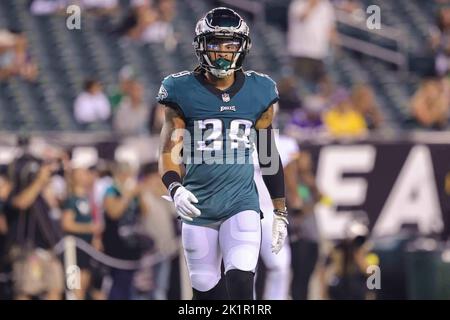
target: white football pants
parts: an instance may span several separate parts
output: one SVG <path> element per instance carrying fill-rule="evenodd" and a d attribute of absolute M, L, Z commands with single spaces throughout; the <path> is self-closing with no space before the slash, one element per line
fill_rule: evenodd
<path fill-rule="evenodd" d="M 255 211 L 247 210 L 234 215 L 228 219 L 212 225 L 204 226 L 198 226 L 182 223 L 182 241 L 186 260 L 192 287 L 197 290 L 204 292 L 209 290 L 215 287 L 221 278 L 221 263 L 223 257 L 224 267 L 226 272 L 232 269 L 255 272 L 260 250 L 261 242 L 261 223 L 260 214 Z"/>

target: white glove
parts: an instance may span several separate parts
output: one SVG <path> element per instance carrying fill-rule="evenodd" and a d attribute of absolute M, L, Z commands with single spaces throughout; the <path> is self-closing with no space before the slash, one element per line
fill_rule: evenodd
<path fill-rule="evenodd" d="M 274 214 L 272 228 L 272 242 L 271 246 L 272 250 L 273 253 L 278 254 L 284 244 L 284 242 L 287 236 L 287 228 L 288 222 L 287 217 L 279 216 L 281 215 Z"/>
<path fill-rule="evenodd" d="M 198 199 L 188 190 L 184 186 L 179 186 L 174 195 L 174 199 L 173 199 L 175 206 L 177 214 L 183 219 L 189 221 L 193 221 L 193 217 L 197 217 L 201 214 L 200 210 L 195 207 L 192 203 L 198 203 Z"/>

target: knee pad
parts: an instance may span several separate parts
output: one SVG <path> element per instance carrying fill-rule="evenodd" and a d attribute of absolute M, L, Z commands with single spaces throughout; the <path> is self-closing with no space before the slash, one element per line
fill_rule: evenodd
<path fill-rule="evenodd" d="M 253 272 L 234 269 L 228 271 L 225 275 L 228 294 L 230 299 L 235 300 L 253 300 L 254 298 L 253 290 L 254 280 L 254 274 Z"/>
<path fill-rule="evenodd" d="M 205 270 L 201 270 L 203 271 L 198 271 L 192 272 L 190 278 L 193 289 L 203 292 L 210 290 L 216 286 L 220 279 L 220 274 L 216 272 Z"/>
<path fill-rule="evenodd" d="M 241 244 L 231 248 L 227 255 L 225 263 L 225 271 L 236 269 L 244 271 L 249 271 L 254 272 L 258 261 L 259 255 L 259 247 L 252 245 L 245 244 Z"/>
<path fill-rule="evenodd" d="M 229 222 L 221 235 L 221 245 L 223 253 L 225 267 L 225 271 L 235 269 L 254 272 L 258 261 L 261 241 L 261 231 L 260 220 L 256 213 L 252 213 L 242 212 L 230 218 Z"/>

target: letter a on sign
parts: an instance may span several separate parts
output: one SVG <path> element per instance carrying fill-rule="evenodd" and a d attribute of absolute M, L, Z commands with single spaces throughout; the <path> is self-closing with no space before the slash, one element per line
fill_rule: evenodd
<path fill-rule="evenodd" d="M 388 235 L 392 235 L 398 232 L 404 223 L 417 223 L 419 230 L 423 233 L 440 232 L 443 228 L 443 223 L 433 169 L 430 151 L 426 146 L 419 145 L 412 148 L 393 187 L 382 211 L 373 229 L 373 234 L 377 236 Z"/>

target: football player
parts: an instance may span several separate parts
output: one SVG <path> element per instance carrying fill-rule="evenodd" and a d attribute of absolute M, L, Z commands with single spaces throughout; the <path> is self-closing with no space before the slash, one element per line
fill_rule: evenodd
<path fill-rule="evenodd" d="M 266 300 L 287 300 L 289 296 L 291 273 L 291 251 L 288 240 L 286 241 L 278 254 L 274 254 L 270 249 L 270 244 L 273 238 L 273 215 L 269 214 L 274 209 L 270 194 L 265 185 L 258 162 L 254 160 L 255 168 L 255 181 L 259 195 L 260 209 L 264 216 L 262 223 L 262 242 L 260 256 L 266 268 L 264 283 L 264 290 L 262 298 Z M 295 191 L 297 190 L 296 163 L 299 152 L 298 144 L 294 139 L 284 135 L 276 135 L 275 139 L 285 174 L 286 192 L 287 199 L 290 205 L 290 210 L 294 209 L 301 208 L 302 203 Z"/>
<path fill-rule="evenodd" d="M 182 222 L 182 241 L 192 287 L 194 299 L 209 299 L 224 298 L 217 295 L 223 260 L 228 297 L 232 299 L 253 299 L 253 281 L 261 244 L 261 217 L 257 191 L 254 180 L 252 153 L 255 143 L 258 149 L 259 161 L 264 174 L 263 178 L 271 197 L 274 208 L 272 250 L 277 254 L 281 249 L 287 234 L 287 212 L 285 204 L 283 168 L 274 143 L 272 130 L 273 104 L 279 99 L 275 82 L 267 76 L 256 72 L 242 70 L 242 64 L 251 47 L 248 26 L 241 16 L 231 9 L 220 7 L 212 10 L 197 22 L 193 46 L 200 65 L 192 72 L 186 71 L 168 76 L 163 80 L 157 99 L 159 103 L 165 105 L 165 120 L 161 133 L 160 172 Z"/>

